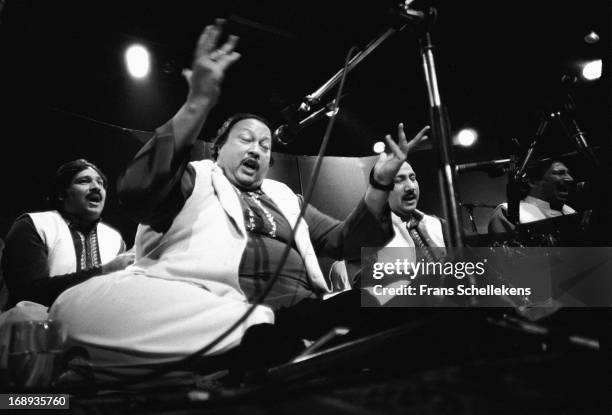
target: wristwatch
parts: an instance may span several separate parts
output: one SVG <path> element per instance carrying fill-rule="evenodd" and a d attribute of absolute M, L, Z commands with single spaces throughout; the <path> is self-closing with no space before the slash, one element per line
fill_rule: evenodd
<path fill-rule="evenodd" d="M 378 182 L 374 177 L 374 168 L 372 168 L 370 172 L 369 181 L 370 184 L 373 188 L 384 191 L 389 191 L 393 190 L 394 186 L 394 184 L 392 181 L 389 185 L 384 185 Z"/>

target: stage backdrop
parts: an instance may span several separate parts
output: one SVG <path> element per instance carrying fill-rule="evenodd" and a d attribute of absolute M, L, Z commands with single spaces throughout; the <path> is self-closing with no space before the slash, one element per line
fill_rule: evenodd
<path fill-rule="evenodd" d="M 363 196 L 368 183 L 369 173 L 379 156 L 361 157 L 334 157 L 326 156 L 324 160 L 311 202 L 316 208 L 338 219 L 344 219 L 358 203 Z M 470 172 L 457 176 L 456 182 L 460 203 L 477 203 L 495 206 L 505 200 L 505 177 L 489 177 L 485 172 Z M 431 150 L 423 150 L 411 155 L 410 160 L 419 182 L 420 192 L 419 209 L 427 213 L 444 217 Z M 267 177 L 287 183 L 296 193 L 305 194 L 311 179 L 316 157 L 312 156 L 297 156 L 278 153 L 273 153 L 274 163 Z M 477 207 L 472 214 L 479 233 L 486 233 L 489 216 L 493 209 L 485 207 Z M 199 142 L 192 155 L 193 159 L 209 158 L 211 153 L 209 143 Z M 465 207 L 461 209 L 464 227 L 467 233 L 473 233 L 472 226 Z"/>
<path fill-rule="evenodd" d="M 44 201 L 52 176 L 59 165 L 74 158 L 86 158 L 100 166 L 109 178 L 110 186 L 108 201 L 103 218 L 121 231 L 128 243 L 132 243 L 136 225 L 121 209 L 116 197 L 115 184 L 120 174 L 150 134 L 79 118 L 58 111 L 40 110 L 35 115 L 18 113 L 10 119 L 9 134 L 3 134 L 0 156 L 0 187 L 2 191 L 2 202 L 0 206 L 0 238 L 4 237 L 12 221 L 21 213 L 46 209 Z M 378 156 L 365 157 L 325 157 L 312 202 L 320 210 L 339 219 L 344 218 L 356 205 L 364 193 L 369 172 Z M 491 178 L 484 173 L 474 172 L 457 177 L 457 186 L 460 202 L 477 202 L 495 205 L 504 200 L 505 177 Z M 431 150 L 423 150 L 411 155 L 410 160 L 417 174 L 420 186 L 419 209 L 443 217 Z M 276 152 L 274 156 L 275 163 L 270 172 L 269 178 L 281 180 L 298 193 L 304 193 L 310 181 L 315 157 L 289 155 Z M 475 213 L 478 230 L 485 233 L 490 209 L 476 208 Z M 198 141 L 191 156 L 195 159 L 207 157 L 209 153 L 208 143 Z M 470 229 L 469 223 L 465 221 L 464 228 Z M 344 137 L 331 137 L 339 141 Z"/>

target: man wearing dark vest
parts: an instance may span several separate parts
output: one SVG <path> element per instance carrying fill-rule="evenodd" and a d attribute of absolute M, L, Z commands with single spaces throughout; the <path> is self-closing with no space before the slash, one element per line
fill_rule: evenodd
<path fill-rule="evenodd" d="M 2 258 L 3 273 L 9 290 L 9 306 L 25 300 L 48 306 L 65 290 L 90 278 L 122 269 L 133 262 L 133 254 L 122 254 L 125 250 L 125 245 L 119 232 L 100 221 L 106 198 L 107 180 L 99 168 L 82 158 L 64 164 L 57 170 L 49 200 L 54 210 L 24 214 L 19 217 L 12 226 L 7 236 L 5 249 Z"/>
<path fill-rule="evenodd" d="M 420 136 L 410 142 L 402 135 L 397 143 L 388 138 L 389 154 L 383 154 L 372 171 L 370 185 L 358 206 L 344 221 L 335 220 L 310 207 L 298 224 L 301 199 L 286 184 L 265 178 L 271 162 L 272 132 L 265 119 L 252 114 L 236 114 L 221 127 L 214 144 L 214 160 L 189 161 L 188 156 L 208 114 L 218 98 L 221 81 L 228 66 L 240 58 L 234 49 L 237 38 L 231 35 L 226 42 L 217 46 L 221 33 L 221 21 L 205 29 L 197 45 L 192 70 L 185 73 L 190 88 L 187 101 L 170 121 L 161 127 L 135 157 L 120 180 L 119 191 L 123 205 L 140 223 L 136 238 L 136 263 L 127 270 L 113 274 L 108 279 L 91 280 L 62 295 L 51 310 L 51 316 L 65 322 L 69 329 L 70 341 L 87 347 L 93 362 L 118 369 L 182 358 L 216 339 L 248 312 L 256 282 L 270 277 L 279 263 L 290 233 L 296 228 L 295 238 L 281 272 L 279 289 L 274 293 L 283 305 L 290 306 L 305 296 L 320 296 L 330 290 L 318 264 L 317 253 L 340 258 L 360 250 L 361 246 L 384 244 L 392 234 L 387 202 L 388 190 L 408 151 L 420 141 Z M 275 323 L 277 303 L 257 306 L 236 329 L 208 350 L 207 355 L 221 354 L 237 346 L 248 328 L 255 325 Z M 91 323 L 104 320 L 104 331 Z"/>

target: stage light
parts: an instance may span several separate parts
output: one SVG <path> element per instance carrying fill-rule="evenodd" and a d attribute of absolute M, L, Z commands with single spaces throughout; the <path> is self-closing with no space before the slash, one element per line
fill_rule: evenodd
<path fill-rule="evenodd" d="M 585 79 L 590 81 L 599 79 L 601 77 L 602 67 L 602 60 L 594 60 L 589 62 L 584 63 L 582 69 L 582 77 Z"/>
<path fill-rule="evenodd" d="M 381 141 L 377 142 L 373 145 L 373 149 L 374 153 L 379 154 L 383 152 L 384 152 L 386 147 L 384 142 L 379 142 Z"/>
<path fill-rule="evenodd" d="M 592 29 L 588 34 L 584 36 L 584 41 L 588 44 L 592 44 L 597 43 L 600 39 L 599 35 L 594 31 Z"/>
<path fill-rule="evenodd" d="M 128 71 L 132 77 L 139 79 L 146 77 L 149 73 L 150 69 L 150 56 L 148 51 L 143 45 L 132 45 L 126 49 L 125 56 L 125 60 Z"/>
<path fill-rule="evenodd" d="M 456 133 L 455 140 L 456 144 L 465 147 L 469 147 L 473 145 L 476 141 L 478 137 L 477 132 L 473 129 L 469 128 L 465 128 Z"/>

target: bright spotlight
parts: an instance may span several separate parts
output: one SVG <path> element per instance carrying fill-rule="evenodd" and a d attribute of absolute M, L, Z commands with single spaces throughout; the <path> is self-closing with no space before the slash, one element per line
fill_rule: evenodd
<path fill-rule="evenodd" d="M 476 141 L 478 137 L 477 133 L 474 129 L 466 128 L 459 131 L 456 136 L 456 143 L 461 146 L 466 147 L 472 146 Z"/>
<path fill-rule="evenodd" d="M 589 33 L 584 36 L 584 41 L 589 44 L 593 44 L 598 42 L 600 39 L 599 35 L 594 31 L 592 29 Z"/>
<path fill-rule="evenodd" d="M 385 151 L 385 147 L 386 147 L 384 142 L 379 142 L 381 141 L 377 142 L 373 145 L 373 149 L 374 153 L 379 154 Z"/>
<path fill-rule="evenodd" d="M 584 64 L 582 70 L 582 77 L 587 80 L 595 80 L 601 78 L 602 66 L 602 60 L 594 60 Z"/>
<path fill-rule="evenodd" d="M 133 45 L 128 47 L 125 53 L 125 60 L 128 71 L 132 77 L 140 79 L 145 77 L 149 74 L 150 68 L 150 56 L 148 51 L 143 45 Z"/>

